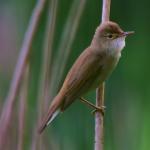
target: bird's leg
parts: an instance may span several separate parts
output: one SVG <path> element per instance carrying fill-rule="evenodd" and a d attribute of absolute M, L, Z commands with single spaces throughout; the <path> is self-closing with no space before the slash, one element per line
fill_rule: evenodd
<path fill-rule="evenodd" d="M 94 113 L 98 111 L 101 112 L 104 116 L 105 106 L 99 107 L 93 104 L 82 97 L 80 97 L 81 102 L 82 102 L 95 109 L 91 112 Z"/>

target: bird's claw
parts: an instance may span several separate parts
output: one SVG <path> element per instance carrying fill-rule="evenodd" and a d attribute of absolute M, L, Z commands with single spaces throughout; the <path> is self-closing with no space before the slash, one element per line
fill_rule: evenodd
<path fill-rule="evenodd" d="M 97 112 L 99 112 L 104 116 L 105 111 L 106 107 L 104 106 L 98 107 L 98 106 L 90 113 L 95 114 Z"/>

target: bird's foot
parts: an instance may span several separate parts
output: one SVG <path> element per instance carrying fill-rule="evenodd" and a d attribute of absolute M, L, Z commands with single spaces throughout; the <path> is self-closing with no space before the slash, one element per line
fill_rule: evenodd
<path fill-rule="evenodd" d="M 104 116 L 105 111 L 106 107 L 104 106 L 100 107 L 96 106 L 96 108 L 90 113 L 95 114 L 97 112 L 99 112 Z"/>
<path fill-rule="evenodd" d="M 93 109 L 92 114 L 95 114 L 97 112 L 101 112 L 102 115 L 104 115 L 105 109 L 106 107 L 105 106 L 99 107 L 93 104 L 82 97 L 80 97 L 81 102 L 85 103 L 86 104 L 90 107 L 94 108 L 94 111 Z"/>

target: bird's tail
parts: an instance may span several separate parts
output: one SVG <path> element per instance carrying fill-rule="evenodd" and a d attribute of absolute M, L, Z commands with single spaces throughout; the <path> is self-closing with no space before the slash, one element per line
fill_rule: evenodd
<path fill-rule="evenodd" d="M 54 119 L 61 111 L 61 108 L 60 108 L 63 101 L 63 97 L 64 98 L 62 95 L 58 94 L 54 99 L 51 104 L 48 110 L 48 112 L 42 121 L 42 122 L 38 130 L 39 133 L 42 133 L 43 131 Z"/>

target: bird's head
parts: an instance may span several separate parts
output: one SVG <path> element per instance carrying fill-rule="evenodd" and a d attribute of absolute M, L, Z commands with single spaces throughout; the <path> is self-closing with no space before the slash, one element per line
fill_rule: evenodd
<path fill-rule="evenodd" d="M 110 49 L 115 49 L 122 50 L 125 45 L 125 38 L 129 35 L 134 33 L 133 31 L 125 32 L 122 30 L 118 24 L 114 22 L 109 21 L 104 23 L 103 23 L 98 27 L 94 36 L 94 40 L 97 40 L 94 42 L 98 42 L 101 46 L 102 44 L 103 48 Z"/>

